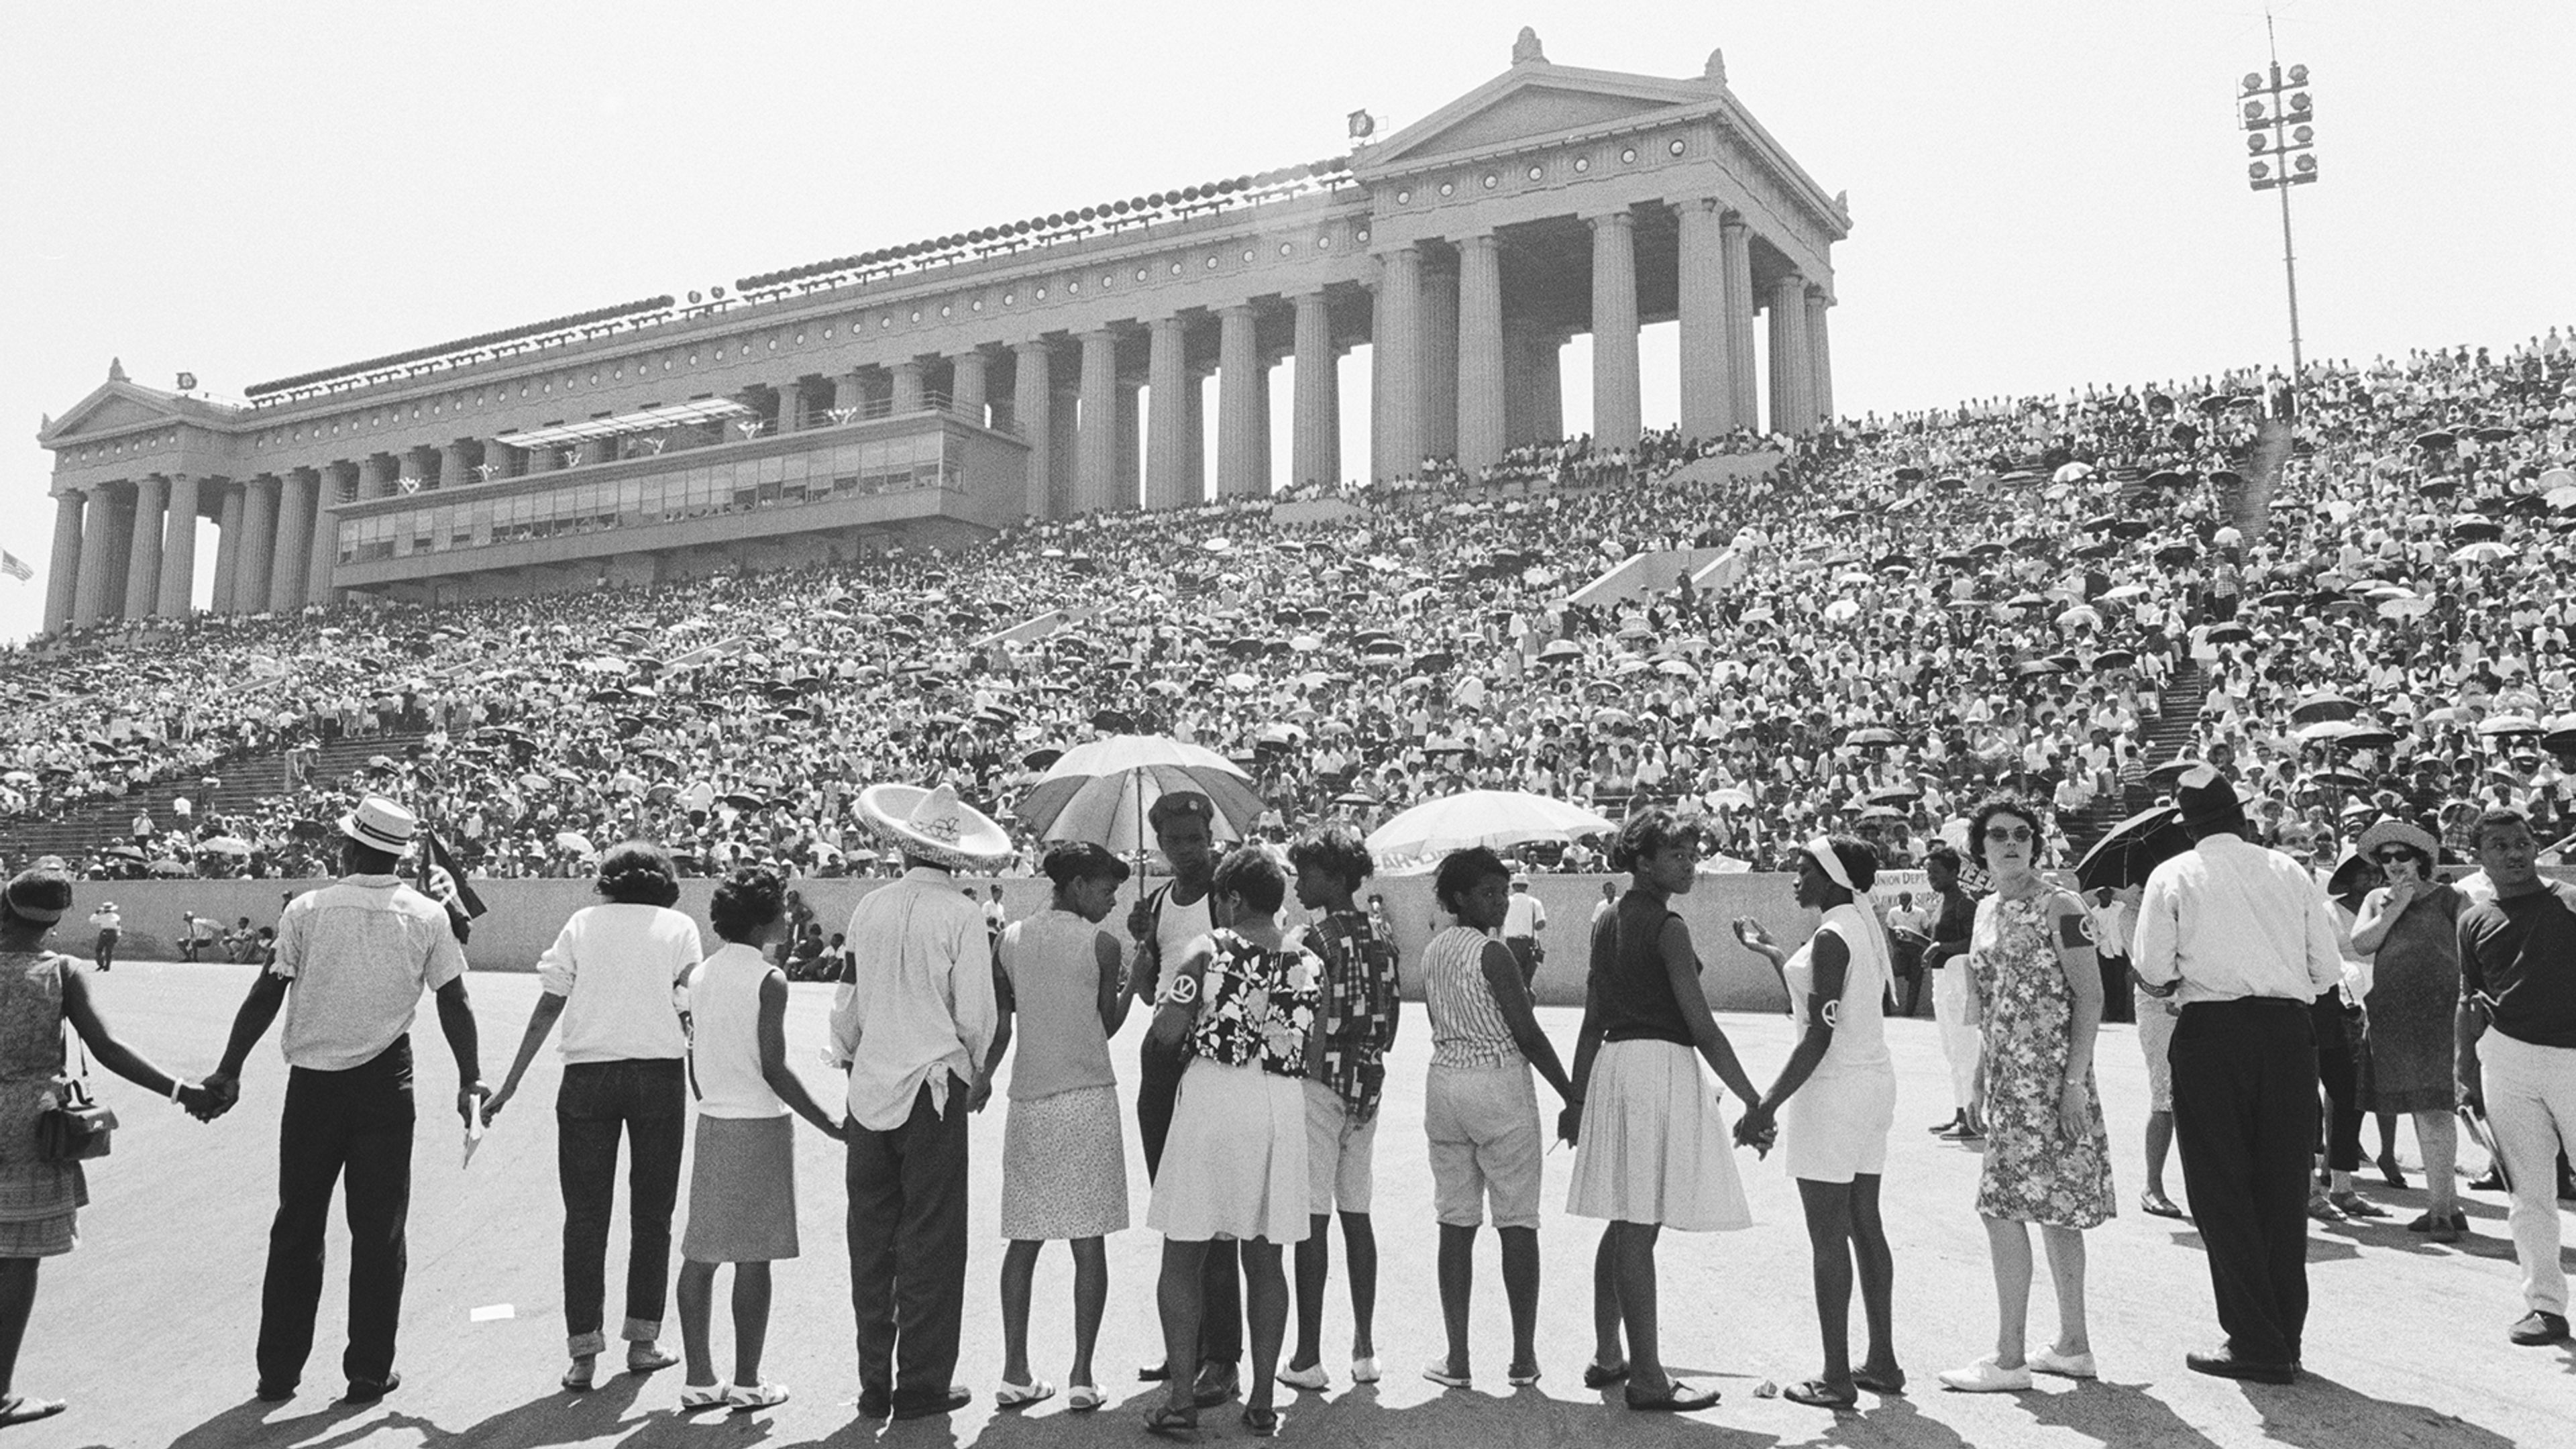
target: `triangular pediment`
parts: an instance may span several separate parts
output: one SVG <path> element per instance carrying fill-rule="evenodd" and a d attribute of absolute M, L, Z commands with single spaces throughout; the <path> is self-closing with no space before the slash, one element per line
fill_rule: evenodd
<path fill-rule="evenodd" d="M 1412 165 L 1444 157 L 1474 155 L 1537 140 L 1635 120 L 1652 113 L 1705 106 L 1722 98 L 1723 87 L 1709 82 L 1680 81 L 1587 70 L 1535 62 L 1520 65 L 1390 137 L 1369 152 L 1361 163 L 1363 171 Z"/>
<path fill-rule="evenodd" d="M 113 381 L 102 384 L 42 434 L 41 441 L 50 444 L 80 437 L 112 433 L 133 427 L 164 423 L 184 416 L 175 396 L 130 383 Z"/>

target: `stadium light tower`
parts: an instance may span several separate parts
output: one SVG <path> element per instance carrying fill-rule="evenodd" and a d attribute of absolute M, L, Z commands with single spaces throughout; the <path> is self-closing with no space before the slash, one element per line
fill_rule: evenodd
<path fill-rule="evenodd" d="M 2247 167 L 2251 189 L 2279 193 L 2292 355 L 2291 396 L 2295 399 L 2303 367 L 2290 203 L 2291 188 L 2318 180 L 2316 157 L 2312 154 L 2314 109 L 2307 88 L 2309 73 L 2305 65 L 2280 66 L 2276 43 L 2267 13 L 2267 37 L 2273 40 L 2268 70 L 2244 75 L 2239 100 L 2248 149 L 2253 158 Z"/>

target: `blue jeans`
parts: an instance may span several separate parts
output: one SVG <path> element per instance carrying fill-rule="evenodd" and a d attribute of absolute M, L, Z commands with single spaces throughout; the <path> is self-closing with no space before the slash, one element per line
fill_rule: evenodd
<path fill-rule="evenodd" d="M 686 1133 L 687 1104 L 684 1060 L 672 1058 L 567 1064 L 557 1100 L 559 1174 L 565 1211 L 562 1249 L 565 1311 L 570 1352 L 577 1356 L 602 1353 L 606 1255 L 621 1131 L 630 1146 L 629 1179 L 630 1246 L 623 1339 L 647 1343 L 659 1338 L 670 1278 L 671 1228 Z"/>

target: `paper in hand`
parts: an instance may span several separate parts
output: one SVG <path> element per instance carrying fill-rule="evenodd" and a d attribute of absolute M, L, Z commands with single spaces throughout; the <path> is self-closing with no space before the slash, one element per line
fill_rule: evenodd
<path fill-rule="evenodd" d="M 485 1125 L 482 1119 L 481 1106 L 479 1102 L 475 1111 L 469 1116 L 464 1129 L 463 1154 L 460 1167 L 469 1166 L 485 1134 Z"/>

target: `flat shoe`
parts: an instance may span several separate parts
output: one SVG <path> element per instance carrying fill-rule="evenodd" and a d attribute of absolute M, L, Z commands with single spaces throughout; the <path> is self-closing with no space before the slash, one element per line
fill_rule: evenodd
<path fill-rule="evenodd" d="M 1215 1374 L 1202 1372 L 1195 1381 L 1193 1388 L 1193 1402 L 1197 1408 L 1216 1407 L 1238 1396 L 1241 1390 L 1238 1372 L 1230 1366 Z"/>
<path fill-rule="evenodd" d="M 1422 1377 L 1449 1389 L 1466 1389 L 1471 1387 L 1471 1376 L 1464 1374 L 1455 1374 L 1450 1371 L 1444 1359 L 1427 1364 L 1422 1371 Z"/>
<path fill-rule="evenodd" d="M 995 1406 L 1002 1409 L 1020 1408 L 1041 1403 L 1053 1397 L 1056 1392 L 1055 1386 L 1043 1380 L 1034 1380 L 1026 1384 L 1003 1383 L 995 1391 Z"/>
<path fill-rule="evenodd" d="M 67 1406 L 64 1401 L 39 1399 L 23 1395 L 13 1395 L 0 1402 L 0 1426 L 4 1426 L 32 1422 L 63 1413 Z"/>
<path fill-rule="evenodd" d="M 2094 1357 L 2090 1352 L 2061 1356 L 2048 1349 L 2043 1349 L 2027 1355 L 2026 1366 L 2033 1371 L 2071 1379 L 2091 1380 L 2098 1377 Z"/>
<path fill-rule="evenodd" d="M 1319 1363 L 1303 1369 L 1285 1368 L 1278 1371 L 1275 1376 L 1276 1382 L 1304 1392 L 1322 1392 L 1329 1387 L 1329 1376 Z"/>
<path fill-rule="evenodd" d="M 1092 1412 L 1104 1406 L 1107 1397 L 1096 1385 L 1076 1384 L 1067 1391 L 1067 1408 L 1069 1412 Z"/>
<path fill-rule="evenodd" d="M 2393 1188 L 2402 1189 L 2407 1188 L 2407 1181 L 2394 1154 L 2383 1154 L 2374 1161 L 2379 1168 L 2387 1185 Z"/>
<path fill-rule="evenodd" d="M 346 1402 L 357 1403 L 372 1403 L 380 1400 L 398 1388 L 402 1381 L 400 1372 L 389 1372 L 382 1380 L 369 1382 L 352 1380 L 347 1386 Z"/>
<path fill-rule="evenodd" d="M 2140 1211 L 2150 1216 L 2180 1220 L 2185 1216 L 2182 1210 L 2166 1196 L 2160 1193 L 2148 1193 L 2140 1199 Z"/>
<path fill-rule="evenodd" d="M 1534 1387 L 1540 1382 L 1542 1375 L 1538 1368 L 1532 1367 L 1525 1371 L 1513 1370 L 1507 1372 L 1507 1384 L 1513 1388 Z"/>
<path fill-rule="evenodd" d="M 680 1364 L 680 1356 L 663 1350 L 656 1345 L 646 1344 L 640 1350 L 630 1349 L 626 1359 L 626 1373 L 638 1375 L 646 1375 Z"/>
<path fill-rule="evenodd" d="M 726 1402 L 732 1412 L 743 1413 L 776 1406 L 788 1402 L 790 1390 L 782 1384 L 764 1382 L 756 1385 L 734 1385 L 726 1392 Z"/>
<path fill-rule="evenodd" d="M 724 1406 L 728 1403 L 729 1390 L 726 1385 L 685 1386 L 678 1402 L 678 1410 L 682 1413 L 691 1413 Z"/>
<path fill-rule="evenodd" d="M 1856 1388 L 1864 1389 L 1877 1394 L 1890 1396 L 1901 1395 L 1905 1392 L 1906 1380 L 1901 1370 L 1892 1376 L 1883 1378 L 1867 1368 L 1853 1370 L 1851 1377 Z"/>
<path fill-rule="evenodd" d="M 2032 1376 L 2028 1364 L 2004 1369 L 1989 1355 L 1964 1368 L 1943 1372 L 1937 1377 L 1944 1386 L 1955 1391 L 1974 1393 L 2017 1392 L 2032 1388 Z"/>
<path fill-rule="evenodd" d="M 1624 1381 L 1630 1376 L 1630 1367 L 1624 1363 L 1614 1366 L 1603 1366 L 1596 1363 L 1587 1363 L 1581 1378 L 1586 1389 L 1599 1390 Z"/>
<path fill-rule="evenodd" d="M 1708 1409 L 1717 1405 L 1722 1395 L 1716 1390 L 1694 1390 L 1677 1380 L 1669 1383 L 1666 1392 L 1660 1397 L 1645 1400 L 1623 1394 L 1624 1405 L 1631 1411 L 1687 1413 Z"/>
<path fill-rule="evenodd" d="M 2430 1233 L 2436 1231 L 2436 1224 L 2429 1210 L 2407 1223 L 2406 1230 L 2411 1233 Z M 2467 1222 L 2464 1212 L 2455 1210 L 2450 1216 L 2449 1227 L 2456 1231 L 2466 1230 Z"/>
<path fill-rule="evenodd" d="M 576 1363 L 565 1371 L 559 1381 L 561 1388 L 569 1392 L 587 1392 L 593 1389 L 595 1382 L 595 1368 L 585 1368 L 581 1363 Z"/>
<path fill-rule="evenodd" d="M 2374 1219 L 2389 1216 L 2386 1209 L 2361 1196 L 2357 1191 L 2347 1191 L 2330 1194 L 2329 1201 L 2348 1218 L 2359 1219 Z"/>
<path fill-rule="evenodd" d="M 1247 1406 L 1241 1413 L 1241 1421 L 1251 1432 L 1254 1437 L 1267 1438 L 1276 1436 L 1284 1422 L 1284 1417 L 1276 1408 L 1260 1409 Z"/>
<path fill-rule="evenodd" d="M 1378 1361 L 1374 1356 L 1353 1358 L 1350 1367 L 1350 1376 L 1354 1384 L 1372 1384 L 1380 1381 L 1381 1373 Z"/>
<path fill-rule="evenodd" d="M 1185 1437 L 1195 1438 L 1198 1428 L 1198 1416 L 1195 1409 L 1185 1410 L 1173 1407 L 1167 1403 L 1148 1412 L 1141 1426 L 1150 1434 L 1170 1438 Z"/>
<path fill-rule="evenodd" d="M 906 1402 L 899 1393 L 891 1403 L 891 1418 L 895 1420 L 911 1420 L 951 1413 L 966 1406 L 973 1398 L 970 1390 L 953 1385 L 936 1397 Z"/>
<path fill-rule="evenodd" d="M 1789 1401 L 1810 1406 L 1840 1409 L 1857 1407 L 1857 1392 L 1836 1393 L 1823 1379 L 1811 1379 L 1784 1387 L 1781 1391 L 1781 1397 Z"/>

